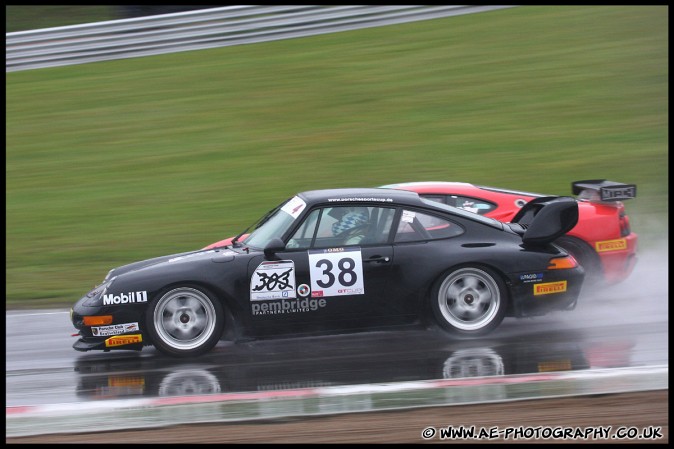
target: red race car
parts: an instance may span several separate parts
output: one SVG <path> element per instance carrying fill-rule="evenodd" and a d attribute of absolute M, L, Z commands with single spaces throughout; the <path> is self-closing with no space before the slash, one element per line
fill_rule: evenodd
<path fill-rule="evenodd" d="M 555 242 L 576 258 L 586 271 L 586 283 L 600 283 L 615 284 L 627 278 L 633 270 L 637 259 L 636 254 L 638 234 L 631 232 L 629 220 L 622 201 L 636 197 L 636 186 L 632 184 L 623 184 L 605 180 L 586 180 L 572 182 L 572 193 L 577 196 L 579 208 L 579 217 L 577 225 L 565 235 L 559 238 Z M 384 188 L 391 188 L 414 191 L 426 198 L 496 219 L 503 222 L 511 222 L 525 203 L 548 196 L 542 194 L 482 186 L 460 182 L 409 182 L 380 186 Z M 210 249 L 229 245 L 235 237 L 231 237 L 212 244 L 203 249 Z M 247 235 L 242 235 L 236 240 L 242 240 Z"/>
<path fill-rule="evenodd" d="M 631 232 L 629 219 L 622 201 L 636 197 L 636 186 L 632 184 L 624 184 L 601 179 L 572 182 L 572 193 L 578 197 L 579 217 L 577 225 L 565 235 L 554 241 L 575 257 L 586 270 L 587 274 L 586 282 L 615 284 L 627 278 L 635 267 L 638 234 Z M 381 186 L 387 188 L 394 188 L 414 191 L 426 198 L 493 218 L 505 222 L 512 222 L 524 204 L 547 195 L 483 186 L 460 182 L 410 182 Z"/>

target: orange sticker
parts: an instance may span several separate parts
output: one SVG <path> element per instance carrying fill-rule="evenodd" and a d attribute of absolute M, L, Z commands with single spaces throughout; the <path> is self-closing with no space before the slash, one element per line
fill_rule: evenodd
<path fill-rule="evenodd" d="M 613 240 L 596 242 L 595 246 L 597 252 L 602 252 L 622 250 L 627 250 L 627 243 L 626 239 L 616 239 L 618 240 Z"/>
<path fill-rule="evenodd" d="M 533 287 L 534 296 L 565 292 L 567 289 L 567 281 L 565 280 L 563 281 L 554 282 L 535 284 Z"/>
<path fill-rule="evenodd" d="M 119 335 L 108 338 L 105 342 L 105 347 L 112 347 L 131 344 L 140 343 L 142 342 L 142 334 L 132 334 L 130 335 Z"/>
<path fill-rule="evenodd" d="M 108 376 L 108 387 L 130 387 L 145 386 L 145 378 L 141 376 L 126 377 L 120 376 Z"/>
<path fill-rule="evenodd" d="M 539 372 L 546 372 L 563 371 L 572 370 L 572 365 L 570 360 L 560 360 L 558 361 L 544 361 L 538 363 L 538 368 Z"/>

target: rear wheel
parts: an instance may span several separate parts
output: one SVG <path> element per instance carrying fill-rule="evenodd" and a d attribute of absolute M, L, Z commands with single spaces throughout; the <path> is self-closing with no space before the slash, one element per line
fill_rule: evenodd
<path fill-rule="evenodd" d="M 163 353 L 176 357 L 187 357 L 200 355 L 209 351 L 217 344 L 223 332 L 225 318 L 222 306 L 218 300 L 204 290 L 192 287 L 182 286 L 171 290 L 156 299 L 150 304 L 146 318 L 148 332 L 156 348 Z"/>
<path fill-rule="evenodd" d="M 454 336 L 461 336 L 466 337 L 484 335 L 495 329 L 501 322 L 505 316 L 507 304 L 507 291 L 504 283 L 498 275 L 486 267 L 473 267 L 469 266 L 456 269 L 439 280 L 433 290 L 431 299 L 433 312 L 438 323 L 446 332 Z"/>
<path fill-rule="evenodd" d="M 603 272 L 601 262 L 596 252 L 586 243 L 573 237 L 567 236 L 562 236 L 554 242 L 575 258 L 578 263 L 583 267 L 586 273 L 585 282 L 588 285 L 595 285 L 599 283 L 603 280 Z"/>

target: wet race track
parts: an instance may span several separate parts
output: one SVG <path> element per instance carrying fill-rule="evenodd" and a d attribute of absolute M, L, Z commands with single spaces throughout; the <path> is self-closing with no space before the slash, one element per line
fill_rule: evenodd
<path fill-rule="evenodd" d="M 256 393 L 252 398 L 306 389 L 429 381 L 511 377 L 535 374 L 630 368 L 666 367 L 668 363 L 668 255 L 641 255 L 634 274 L 622 284 L 598 291 L 585 291 L 576 310 L 532 319 L 506 319 L 496 331 L 482 339 L 459 341 L 451 340 L 438 331 L 417 329 L 374 332 L 359 334 L 256 341 L 234 344 L 222 341 L 209 355 L 189 360 L 176 360 L 162 355 L 150 347 L 140 352 L 130 351 L 81 353 L 73 350 L 74 332 L 66 310 L 8 311 L 6 318 L 6 403 L 8 414 L 17 407 L 43 406 L 53 404 L 109 404 L 114 400 L 215 396 L 227 399 L 227 394 Z M 492 391 L 486 401 L 505 400 L 509 397 L 494 397 Z"/>

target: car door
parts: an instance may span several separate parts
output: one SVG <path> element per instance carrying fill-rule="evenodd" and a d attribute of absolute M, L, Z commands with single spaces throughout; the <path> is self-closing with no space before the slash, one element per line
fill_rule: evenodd
<path fill-rule="evenodd" d="M 292 331 L 368 327 L 372 325 L 395 322 L 396 313 L 387 298 L 387 294 L 392 285 L 391 267 L 393 262 L 393 249 L 389 241 L 396 208 L 360 205 L 356 207 L 341 205 L 318 207 L 308 213 L 305 218 L 288 240 L 285 250 L 275 253 L 275 260 L 256 260 L 250 265 L 253 320 L 268 326 L 287 325 Z M 367 213 L 367 224 L 347 215 L 363 212 L 365 208 Z M 360 236 L 347 232 L 348 223 L 359 228 Z"/>

